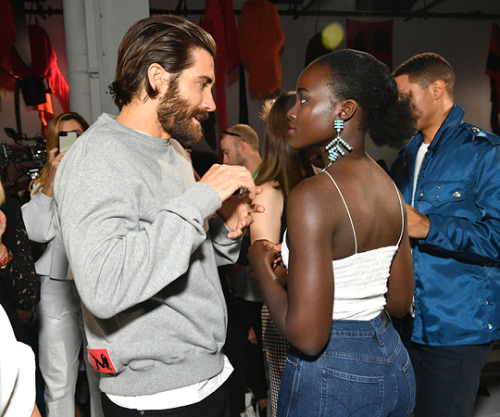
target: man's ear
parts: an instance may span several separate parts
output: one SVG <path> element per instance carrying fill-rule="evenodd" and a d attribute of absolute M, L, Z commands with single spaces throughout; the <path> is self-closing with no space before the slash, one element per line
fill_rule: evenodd
<path fill-rule="evenodd" d="M 444 81 L 440 79 L 437 79 L 430 85 L 431 91 L 435 100 L 437 100 L 443 96 L 443 95 L 446 91 L 446 85 Z"/>
<path fill-rule="evenodd" d="M 161 65 L 156 63 L 152 63 L 148 68 L 147 75 L 148 73 L 148 80 L 151 86 L 154 91 L 159 91 L 163 85 L 167 83 L 169 78 L 169 74 L 166 71 Z"/>
<path fill-rule="evenodd" d="M 249 144 L 242 140 L 239 140 L 239 144 L 238 145 L 240 153 L 244 155 L 248 154 L 249 148 Z"/>

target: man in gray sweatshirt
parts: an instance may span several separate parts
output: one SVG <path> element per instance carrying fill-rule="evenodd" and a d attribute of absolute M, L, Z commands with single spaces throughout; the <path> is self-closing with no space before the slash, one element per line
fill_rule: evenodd
<path fill-rule="evenodd" d="M 103 408 L 106 416 L 152 415 L 159 416 L 225 416 L 227 412 L 227 396 L 224 383 L 233 369 L 221 351 L 225 341 L 227 314 L 216 266 L 235 262 L 239 252 L 239 237 L 252 220 L 253 209 L 247 202 L 258 192 L 247 169 L 239 166 L 215 165 L 196 183 L 191 162 L 180 143 L 189 146 L 202 138 L 201 123 L 215 107 L 211 91 L 214 81 L 215 44 L 210 35 L 189 21 L 176 16 L 156 15 L 137 22 L 126 34 L 119 48 L 116 78 L 111 87 L 115 102 L 121 111 L 116 118 L 104 113 L 75 143 L 61 160 L 55 183 L 55 193 L 62 235 L 77 288 L 82 300 L 85 324 L 89 345 L 87 351 L 92 364 L 101 374 L 100 388 L 103 392 Z M 248 193 L 232 196 L 237 189 L 246 189 Z"/>

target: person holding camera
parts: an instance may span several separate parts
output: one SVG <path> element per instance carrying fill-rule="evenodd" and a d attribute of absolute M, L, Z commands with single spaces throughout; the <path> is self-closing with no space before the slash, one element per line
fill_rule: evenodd
<path fill-rule="evenodd" d="M 80 359 L 80 349 L 86 345 L 80 301 L 71 273 L 58 226 L 59 222 L 55 207 L 53 188 L 56 171 L 68 145 L 90 126 L 78 113 L 68 112 L 57 116 L 49 125 L 46 144 L 47 152 L 47 161 L 38 178 L 34 179 L 30 185 L 31 200 L 22 206 L 22 213 L 29 239 L 46 245 L 45 253 L 35 262 L 36 273 L 41 276 L 41 294 L 38 309 L 39 331 L 39 365 L 45 384 L 45 400 L 47 414 L 55 417 L 75 416 L 75 395 Z M 99 387 L 99 375 L 89 364 L 86 351 L 83 356 L 85 362 L 91 401 L 91 417 L 102 417 Z"/>

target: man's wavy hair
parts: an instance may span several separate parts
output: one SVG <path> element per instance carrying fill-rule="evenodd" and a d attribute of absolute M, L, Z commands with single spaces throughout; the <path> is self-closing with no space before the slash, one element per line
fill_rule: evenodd
<path fill-rule="evenodd" d="M 172 74 L 177 74 L 194 65 L 193 50 L 199 48 L 206 50 L 215 60 L 216 46 L 212 36 L 195 24 L 179 16 L 163 14 L 165 15 L 154 15 L 139 21 L 132 26 L 125 35 L 119 47 L 115 80 L 110 86 L 110 91 L 116 104 L 120 110 L 134 99 L 143 86 L 149 98 L 155 98 L 159 92 L 150 85 L 147 72 L 150 65 L 156 63 L 160 65 L 168 72 Z"/>

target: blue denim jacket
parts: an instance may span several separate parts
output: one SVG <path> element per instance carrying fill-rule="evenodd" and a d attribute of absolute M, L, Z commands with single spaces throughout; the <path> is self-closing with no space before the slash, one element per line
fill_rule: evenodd
<path fill-rule="evenodd" d="M 415 274 L 415 320 L 412 340 L 418 343 L 437 346 L 481 344 L 500 339 L 500 137 L 463 122 L 464 111 L 455 105 L 432 141 L 422 164 L 415 191 L 414 208 L 430 218 L 430 229 L 426 239 L 412 239 Z M 407 202 L 411 202 L 413 190 L 415 159 L 423 138 L 419 132 L 400 153 L 393 170 L 393 176 Z"/>

